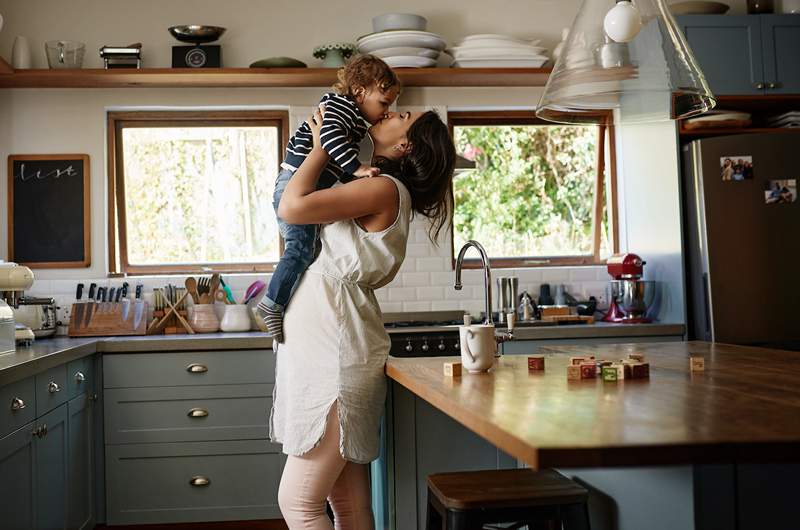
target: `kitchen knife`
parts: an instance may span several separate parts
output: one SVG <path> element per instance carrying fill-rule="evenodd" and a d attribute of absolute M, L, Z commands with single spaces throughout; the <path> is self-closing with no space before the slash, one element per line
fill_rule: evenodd
<path fill-rule="evenodd" d="M 91 283 L 89 289 L 87 296 L 87 302 L 85 312 L 84 327 L 88 327 L 90 323 L 93 312 L 95 308 L 95 291 L 97 287 L 96 283 Z"/>
<path fill-rule="evenodd" d="M 141 322 L 143 316 L 144 306 L 144 300 L 141 299 L 143 287 L 143 284 L 137 284 L 135 290 L 135 294 L 134 323 L 134 329 L 138 329 L 138 327 Z"/>
<path fill-rule="evenodd" d="M 115 293 L 116 289 L 113 287 L 112 286 L 109 290 L 108 297 L 108 301 L 111 302 L 115 302 Z"/>
<path fill-rule="evenodd" d="M 118 303 L 119 303 L 122 297 L 123 293 L 123 290 L 121 286 L 116 292 L 115 300 L 114 301 Z"/>
<path fill-rule="evenodd" d="M 85 304 L 80 301 L 83 295 L 84 283 L 78 283 L 76 293 L 76 302 L 74 308 L 75 313 L 73 321 L 75 324 L 76 328 L 80 328 L 84 312 Z"/>
<path fill-rule="evenodd" d="M 120 290 L 123 304 L 122 309 L 122 320 L 126 322 L 130 312 L 130 300 L 128 297 L 129 283 L 124 281 Z"/>

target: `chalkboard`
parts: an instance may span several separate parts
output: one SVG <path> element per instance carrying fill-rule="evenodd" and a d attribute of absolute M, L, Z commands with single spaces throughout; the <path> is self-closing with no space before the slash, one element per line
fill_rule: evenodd
<path fill-rule="evenodd" d="M 90 194 L 89 155 L 73 155 L 12 155 L 8 157 L 9 243 L 9 260 L 35 268 L 89 267 L 90 263 Z"/>

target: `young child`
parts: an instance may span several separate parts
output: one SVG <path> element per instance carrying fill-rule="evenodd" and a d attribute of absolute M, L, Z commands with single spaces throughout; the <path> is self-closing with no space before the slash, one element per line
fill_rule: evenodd
<path fill-rule="evenodd" d="M 345 182 L 357 178 L 377 175 L 379 169 L 361 164 L 358 159 L 359 145 L 366 133 L 368 126 L 383 118 L 397 97 L 400 87 L 398 78 L 391 68 L 379 58 L 367 54 L 356 58 L 338 72 L 338 81 L 333 88 L 336 93 L 325 94 L 319 101 L 326 109 L 321 130 L 322 147 L 331 157 L 319 178 L 318 189 L 329 188 L 338 181 Z M 317 225 L 289 225 L 278 218 L 279 229 L 284 239 L 284 253 L 276 267 L 265 295 L 258 305 L 258 310 L 276 342 L 283 342 L 282 322 L 285 308 L 301 276 L 314 259 L 318 232 Z M 273 203 L 276 213 L 284 189 L 313 147 L 312 132 L 305 122 L 289 141 L 284 160 L 276 180 Z"/>

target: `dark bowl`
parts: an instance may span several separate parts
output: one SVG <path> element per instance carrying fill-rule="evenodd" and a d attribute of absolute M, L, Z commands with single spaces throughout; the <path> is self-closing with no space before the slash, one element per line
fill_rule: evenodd
<path fill-rule="evenodd" d="M 169 33 L 177 40 L 183 42 L 198 44 L 213 42 L 219 39 L 226 30 L 224 27 L 199 25 L 179 25 L 168 28 Z"/>

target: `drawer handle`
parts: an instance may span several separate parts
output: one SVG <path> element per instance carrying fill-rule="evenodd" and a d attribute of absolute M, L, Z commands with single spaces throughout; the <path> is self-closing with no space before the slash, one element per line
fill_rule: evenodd
<path fill-rule="evenodd" d="M 761 82 L 757 82 L 759 83 L 755 83 L 754 86 L 755 88 L 760 90 L 765 88 L 765 83 Z"/>
<path fill-rule="evenodd" d="M 204 487 L 210 485 L 210 479 L 204 476 L 194 476 L 189 482 L 190 485 L 197 487 Z"/>
<path fill-rule="evenodd" d="M 187 371 L 191 373 L 203 373 L 208 371 L 208 370 L 207 366 L 202 364 L 197 363 L 193 363 L 187 366 Z"/>
<path fill-rule="evenodd" d="M 201 408 L 193 408 L 189 410 L 188 415 L 189 417 L 196 418 L 207 417 L 209 414 L 208 410 Z"/>
<path fill-rule="evenodd" d="M 77 373 L 76 371 L 74 378 L 77 383 L 81 383 L 85 382 L 86 378 L 84 374 L 82 372 L 78 371 Z"/>
<path fill-rule="evenodd" d="M 21 398 L 15 397 L 14 396 L 11 403 L 11 407 L 10 407 L 12 411 L 17 411 L 25 408 L 26 406 L 24 402 Z"/>
<path fill-rule="evenodd" d="M 61 391 L 61 389 L 57 383 L 51 381 L 48 386 L 48 392 L 52 394 L 56 393 Z"/>

